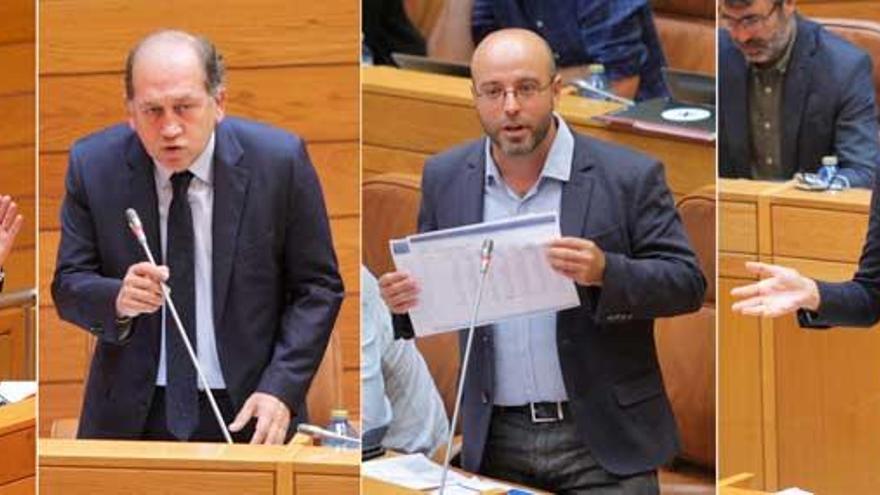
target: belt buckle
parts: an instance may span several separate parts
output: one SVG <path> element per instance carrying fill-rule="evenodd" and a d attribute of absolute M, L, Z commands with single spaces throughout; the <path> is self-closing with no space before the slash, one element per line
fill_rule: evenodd
<path fill-rule="evenodd" d="M 537 417 L 535 406 L 536 403 L 530 401 L 529 405 L 531 416 L 531 421 L 536 424 L 543 423 L 550 423 L 564 420 L 564 416 L 561 402 L 555 402 L 556 408 L 556 417 L 543 417 L 541 418 Z"/>

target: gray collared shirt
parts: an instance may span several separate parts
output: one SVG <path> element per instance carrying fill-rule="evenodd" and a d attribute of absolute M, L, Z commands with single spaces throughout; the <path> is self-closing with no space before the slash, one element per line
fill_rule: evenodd
<path fill-rule="evenodd" d="M 195 290 L 196 353 L 202 369 L 211 388 L 218 389 L 226 388 L 218 357 L 213 316 L 212 281 L 212 218 L 214 194 L 213 185 L 213 162 L 215 143 L 215 137 L 213 133 L 205 148 L 188 169 L 195 176 L 190 183 L 188 195 L 193 221 L 194 236 Z M 173 191 L 170 179 L 172 172 L 154 161 L 154 175 L 158 201 L 162 258 L 166 260 L 168 214 L 173 195 Z M 165 346 L 166 332 L 165 317 L 167 308 L 163 306 L 162 331 L 159 366 L 156 381 L 157 386 L 166 386 L 166 357 Z M 199 389 L 205 388 L 199 383 Z"/>
<path fill-rule="evenodd" d="M 750 66 L 749 75 L 749 119 L 752 147 L 752 178 L 762 180 L 787 180 L 782 162 L 782 144 L 783 128 L 782 113 L 783 91 L 786 73 L 797 34 L 796 25 L 783 54 L 772 66 L 766 67 Z"/>
<path fill-rule="evenodd" d="M 556 312 L 504 321 L 493 326 L 495 358 L 495 395 L 492 402 L 497 405 L 523 405 L 529 402 L 554 401 L 567 400 L 559 359 L 556 338 Z M 502 219 L 530 213 L 559 212 L 563 186 L 570 178 L 574 147 L 574 137 L 562 118 L 554 115 L 559 127 L 538 180 L 522 198 L 505 183 L 491 155 L 491 144 L 487 138 L 485 148 L 486 168 L 483 221 Z"/>

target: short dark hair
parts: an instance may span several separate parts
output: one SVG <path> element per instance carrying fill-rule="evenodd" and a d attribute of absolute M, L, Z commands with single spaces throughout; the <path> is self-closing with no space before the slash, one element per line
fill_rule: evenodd
<path fill-rule="evenodd" d="M 162 38 L 174 38 L 189 42 L 201 60 L 205 74 L 205 90 L 214 97 L 220 88 L 225 84 L 225 64 L 222 56 L 217 50 L 214 44 L 206 37 L 176 30 L 163 30 L 152 33 L 140 40 L 128 53 L 125 64 L 125 88 L 127 100 L 132 100 L 134 96 L 133 77 L 133 67 L 140 50 L 151 41 Z"/>

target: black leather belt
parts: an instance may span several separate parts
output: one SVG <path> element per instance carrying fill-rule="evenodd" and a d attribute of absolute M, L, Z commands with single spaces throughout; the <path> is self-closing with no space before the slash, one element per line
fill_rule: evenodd
<path fill-rule="evenodd" d="M 533 423 L 550 423 L 564 420 L 568 413 L 568 402 L 534 402 L 519 406 L 494 406 L 494 411 L 502 413 L 522 414 L 529 416 Z"/>

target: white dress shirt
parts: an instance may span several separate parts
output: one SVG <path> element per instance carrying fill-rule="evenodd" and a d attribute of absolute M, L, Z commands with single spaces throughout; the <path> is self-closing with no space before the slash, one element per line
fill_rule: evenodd
<path fill-rule="evenodd" d="M 212 282 L 212 219 L 214 195 L 213 184 L 213 161 L 216 136 L 212 135 L 204 150 L 188 169 L 194 176 L 188 190 L 188 198 L 192 215 L 194 234 L 195 315 L 196 329 L 196 351 L 200 365 L 212 389 L 226 389 L 217 351 L 213 317 Z M 163 261 L 167 258 L 167 229 L 169 209 L 173 198 L 173 190 L 170 178 L 173 173 L 154 160 L 154 173 L 158 202 L 162 256 Z M 162 331 L 159 366 L 156 381 L 157 386 L 167 385 L 166 348 L 166 308 L 163 304 L 162 311 Z M 202 383 L 198 383 L 199 389 L 204 389 Z"/>

